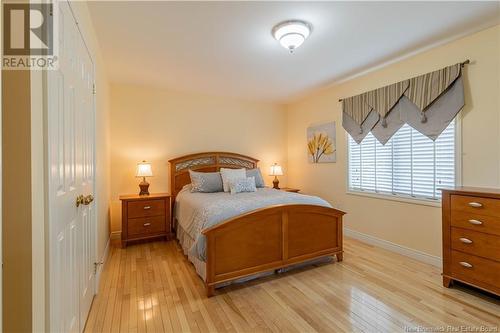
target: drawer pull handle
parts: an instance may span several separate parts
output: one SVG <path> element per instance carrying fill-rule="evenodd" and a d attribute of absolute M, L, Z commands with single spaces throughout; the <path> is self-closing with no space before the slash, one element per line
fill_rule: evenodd
<path fill-rule="evenodd" d="M 477 202 L 469 202 L 469 206 L 476 208 L 479 208 L 483 206 L 481 203 Z"/>
<path fill-rule="evenodd" d="M 145 207 L 142 209 L 147 210 L 151 209 L 151 206 L 143 206 Z"/>
<path fill-rule="evenodd" d="M 151 223 L 144 223 L 144 226 L 147 227 L 151 225 Z"/>
<path fill-rule="evenodd" d="M 470 222 L 468 223 L 475 225 L 482 225 L 483 223 L 483 222 L 478 220 L 472 219 L 471 219 L 467 221 Z"/>
<path fill-rule="evenodd" d="M 464 267 L 468 268 L 472 268 L 473 266 L 473 265 L 467 262 L 462 261 L 458 263 L 460 263 L 460 265 L 462 265 Z"/>
<path fill-rule="evenodd" d="M 473 241 L 467 238 L 459 238 L 459 239 L 462 243 L 469 244 L 473 243 Z"/>

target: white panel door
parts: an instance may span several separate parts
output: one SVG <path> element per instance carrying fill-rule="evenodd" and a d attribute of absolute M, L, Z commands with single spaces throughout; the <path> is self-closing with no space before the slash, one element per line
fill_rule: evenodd
<path fill-rule="evenodd" d="M 55 332 L 79 332 L 83 330 L 92 299 L 95 293 L 95 280 L 93 267 L 95 260 L 95 220 L 94 203 L 89 200 L 77 206 L 77 197 L 92 195 L 94 191 L 94 106 L 92 89 L 93 79 L 93 65 L 82 38 L 67 2 L 61 1 L 58 6 L 59 14 L 59 70 L 47 72 L 47 127 L 49 172 L 48 177 L 49 197 L 49 265 L 50 331 Z"/>
<path fill-rule="evenodd" d="M 93 65 L 84 43 L 80 36 L 78 59 L 79 66 L 78 81 L 81 87 L 78 90 L 78 104 L 80 121 L 78 126 L 81 133 L 81 144 L 80 149 L 78 149 L 81 168 L 81 183 L 83 195 L 93 201 L 89 203 L 87 202 L 82 205 L 82 212 L 79 237 L 80 237 L 79 282 L 80 280 L 80 327 L 83 329 L 95 292 L 95 235 L 96 231 L 95 224 L 95 203 L 93 202 L 94 186 L 94 165 L 95 129 L 94 102 L 93 88 L 94 82 Z"/>

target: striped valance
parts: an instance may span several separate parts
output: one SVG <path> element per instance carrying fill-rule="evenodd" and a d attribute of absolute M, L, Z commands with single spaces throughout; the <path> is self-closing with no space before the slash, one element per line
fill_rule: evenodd
<path fill-rule="evenodd" d="M 342 100 L 343 114 L 342 124 L 345 129 L 359 144 L 370 131 L 383 145 L 406 123 L 430 138 L 435 140 L 454 118 L 464 105 L 463 82 L 461 76 L 462 64 L 458 63 L 427 74 L 422 75 Z"/>

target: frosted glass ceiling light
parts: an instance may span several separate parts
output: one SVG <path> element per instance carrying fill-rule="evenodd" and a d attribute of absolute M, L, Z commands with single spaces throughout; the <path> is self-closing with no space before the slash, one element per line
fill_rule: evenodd
<path fill-rule="evenodd" d="M 290 53 L 293 53 L 295 49 L 299 47 L 305 40 L 310 35 L 311 29 L 311 25 L 304 21 L 295 20 L 291 20 L 277 24 L 272 30 L 272 34 L 275 39 L 279 41 L 281 45 L 290 51 Z"/>

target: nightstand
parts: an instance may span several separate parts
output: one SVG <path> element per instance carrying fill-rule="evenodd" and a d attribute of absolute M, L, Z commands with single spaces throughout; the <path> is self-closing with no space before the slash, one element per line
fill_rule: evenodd
<path fill-rule="evenodd" d="M 301 190 L 300 189 L 292 188 L 284 187 L 286 188 L 280 188 L 281 191 L 292 192 L 297 193 Z"/>
<path fill-rule="evenodd" d="M 171 214 L 171 194 L 161 193 L 160 194 L 140 195 L 124 195 L 119 197 L 122 202 L 122 227 L 121 240 L 122 247 L 126 247 L 128 242 L 148 239 L 162 237 L 169 239 L 172 237 Z"/>

